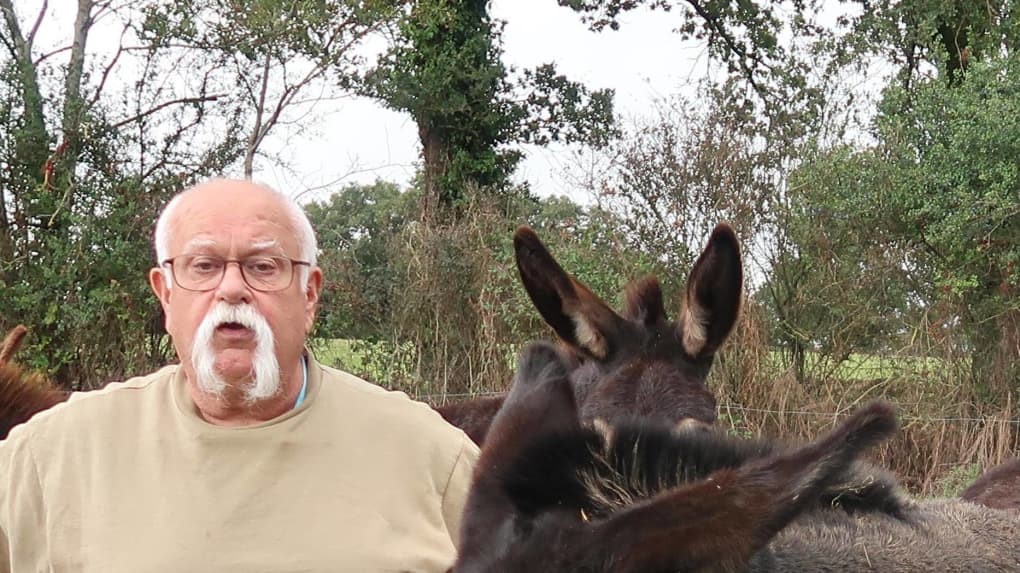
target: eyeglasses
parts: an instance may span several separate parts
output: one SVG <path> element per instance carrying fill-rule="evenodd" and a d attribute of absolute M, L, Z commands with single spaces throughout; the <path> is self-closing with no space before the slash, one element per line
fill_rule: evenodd
<path fill-rule="evenodd" d="M 183 255 L 162 261 L 161 266 L 170 265 L 171 273 L 176 284 L 183 289 L 198 292 L 210 291 L 218 287 L 221 282 L 230 263 L 238 264 L 244 282 L 255 291 L 270 292 L 284 290 L 292 284 L 295 267 L 301 265 L 310 266 L 309 262 L 282 257 L 262 256 L 253 256 L 238 260 L 233 260 L 207 255 Z"/>

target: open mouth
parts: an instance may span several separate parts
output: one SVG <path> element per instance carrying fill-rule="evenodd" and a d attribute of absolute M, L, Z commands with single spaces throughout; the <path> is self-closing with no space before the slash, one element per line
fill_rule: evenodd
<path fill-rule="evenodd" d="M 223 332 L 238 333 L 250 330 L 249 328 L 242 324 L 237 322 L 226 322 L 218 325 L 216 330 Z"/>

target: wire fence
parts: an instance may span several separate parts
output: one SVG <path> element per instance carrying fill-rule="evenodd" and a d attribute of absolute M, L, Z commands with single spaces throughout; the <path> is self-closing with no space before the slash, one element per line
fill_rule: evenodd
<path fill-rule="evenodd" d="M 803 416 L 836 418 L 850 411 L 846 410 L 841 412 L 794 409 L 785 410 L 750 407 L 732 403 L 719 404 L 718 410 L 729 413 L 735 411 L 739 412 L 770 415 L 786 418 L 797 416 Z M 902 413 L 897 418 L 902 422 L 939 423 L 971 423 L 1002 424 L 1014 426 L 1020 426 L 1020 419 L 989 416 L 985 417 L 941 417 L 919 416 Z M 501 396 L 504 392 L 491 391 L 487 392 L 436 394 L 418 394 L 417 399 L 434 404 L 441 401 L 455 401 L 479 398 Z M 902 408 L 905 404 L 900 403 L 896 405 Z"/>

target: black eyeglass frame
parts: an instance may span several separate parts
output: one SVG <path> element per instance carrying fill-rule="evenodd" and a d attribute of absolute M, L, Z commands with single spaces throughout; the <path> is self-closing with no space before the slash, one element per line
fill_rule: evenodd
<path fill-rule="evenodd" d="M 181 256 L 167 258 L 160 262 L 160 267 L 168 265 L 173 282 L 182 289 L 191 292 L 208 292 L 218 288 L 226 274 L 227 267 L 231 263 L 237 263 L 243 281 L 247 286 L 258 292 L 280 292 L 290 287 L 293 283 L 295 272 L 298 266 L 311 266 L 311 262 L 280 256 L 267 256 L 263 258 L 287 260 L 291 265 L 290 277 L 286 284 L 278 288 L 270 289 L 261 288 L 254 285 L 249 281 L 242 262 L 247 259 L 222 259 L 223 267 L 219 280 L 212 286 L 208 288 L 198 289 L 186 287 L 181 284 L 174 270 L 174 261 L 183 257 L 193 257 L 206 255 L 179 255 Z M 256 256 L 251 258 L 260 258 Z"/>

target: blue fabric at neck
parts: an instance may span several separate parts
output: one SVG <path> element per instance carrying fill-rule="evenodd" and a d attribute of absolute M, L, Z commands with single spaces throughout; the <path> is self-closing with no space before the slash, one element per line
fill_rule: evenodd
<path fill-rule="evenodd" d="M 300 392 L 295 404 L 294 409 L 298 408 L 304 401 L 306 397 L 307 392 L 308 374 L 307 363 L 307 359 L 304 355 L 302 358 L 303 384 Z"/>

